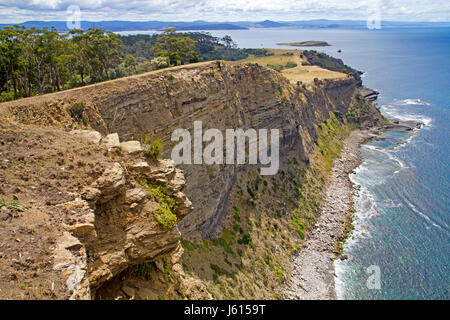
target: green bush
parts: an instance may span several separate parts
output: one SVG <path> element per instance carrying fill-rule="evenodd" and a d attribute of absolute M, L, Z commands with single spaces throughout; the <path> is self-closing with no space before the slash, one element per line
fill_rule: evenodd
<path fill-rule="evenodd" d="M 213 277 L 214 281 L 217 281 L 219 276 L 225 276 L 229 277 L 233 275 L 232 274 L 226 270 L 217 265 L 213 264 L 210 264 L 210 267 L 213 272 Z"/>
<path fill-rule="evenodd" d="M 0 102 L 4 102 L 14 100 L 15 98 L 14 92 L 10 91 L 12 92 L 1 92 L 0 97 Z"/>
<path fill-rule="evenodd" d="M 289 62 L 286 63 L 285 66 L 286 69 L 291 68 L 297 67 L 297 63 L 289 61 Z"/>
<path fill-rule="evenodd" d="M 172 196 L 168 195 L 164 189 L 160 186 L 153 185 L 147 181 L 142 179 L 136 180 L 146 189 L 148 194 L 159 204 L 155 212 L 155 217 L 158 222 L 163 229 L 170 229 L 174 227 L 177 222 L 177 218 L 175 214 L 177 207 L 176 200 Z"/>
<path fill-rule="evenodd" d="M 280 72 L 285 69 L 293 68 L 297 66 L 297 64 L 295 62 L 289 61 L 284 65 L 276 64 L 268 64 L 267 67 L 277 71 Z"/>
<path fill-rule="evenodd" d="M 161 204 L 156 210 L 156 215 L 155 215 L 157 220 L 163 229 L 169 229 L 173 228 L 176 224 L 177 222 L 177 218 L 176 216 L 169 207 L 165 204 Z"/>
<path fill-rule="evenodd" d="M 136 66 L 136 73 L 142 73 L 151 71 L 156 70 L 156 69 L 154 65 L 151 61 L 147 60 L 140 63 Z"/>
<path fill-rule="evenodd" d="M 270 52 L 266 49 L 243 49 L 244 52 L 248 54 L 251 54 L 257 57 L 269 56 L 273 56 L 275 54 L 272 52 Z"/>
<path fill-rule="evenodd" d="M 280 72 L 282 71 L 284 67 L 282 66 L 284 65 L 274 64 L 268 64 L 267 67 L 277 71 Z"/>
<path fill-rule="evenodd" d="M 306 226 L 304 222 L 300 220 L 297 216 L 294 216 L 292 219 L 293 223 L 296 228 L 299 235 L 302 240 L 306 237 L 305 236 Z"/>
<path fill-rule="evenodd" d="M 157 160 L 158 159 L 162 149 L 162 143 L 158 137 L 156 140 L 150 139 L 149 135 L 147 134 L 148 135 L 143 135 L 141 138 L 141 143 L 144 149 L 144 153 L 149 157 L 155 160 Z"/>
<path fill-rule="evenodd" d="M 167 57 L 157 57 L 153 59 L 150 62 L 153 69 L 154 70 L 161 69 L 165 68 L 169 66 L 169 58 Z"/>
<path fill-rule="evenodd" d="M 251 245 L 252 243 L 252 237 L 248 234 L 244 234 L 242 238 L 240 239 L 238 239 L 238 244 L 240 244 Z"/>
<path fill-rule="evenodd" d="M 18 200 L 15 200 L 8 202 L 2 197 L 0 197 L 0 210 L 5 211 L 11 211 L 22 212 L 26 209 L 25 208 Z"/>

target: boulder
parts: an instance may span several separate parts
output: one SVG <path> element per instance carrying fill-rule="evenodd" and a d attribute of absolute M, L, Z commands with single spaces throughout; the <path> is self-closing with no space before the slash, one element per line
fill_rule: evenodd
<path fill-rule="evenodd" d="M 120 143 L 120 147 L 123 152 L 127 154 L 133 154 L 138 153 L 143 151 L 143 149 L 139 141 L 126 141 L 128 142 L 124 142 Z"/>
<path fill-rule="evenodd" d="M 113 134 L 109 134 L 102 139 L 101 142 L 101 146 L 109 150 L 112 149 L 116 148 L 120 148 L 120 141 L 119 137 L 117 133 L 111 133 Z"/>
<path fill-rule="evenodd" d="M 116 197 L 124 186 L 126 181 L 124 171 L 120 164 L 116 162 L 103 173 L 103 175 L 94 182 L 93 187 L 99 189 L 101 192 L 101 196 L 99 200 L 102 203 L 106 202 Z"/>

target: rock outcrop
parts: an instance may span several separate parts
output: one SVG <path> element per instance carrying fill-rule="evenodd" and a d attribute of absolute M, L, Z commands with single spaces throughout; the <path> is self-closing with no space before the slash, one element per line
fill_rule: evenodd
<path fill-rule="evenodd" d="M 174 199 L 177 208 L 174 213 L 179 221 L 192 211 L 192 204 L 182 191 L 186 185 L 182 171 L 176 168 L 172 160 L 164 160 L 150 161 L 141 150 L 143 148 L 135 148 L 131 158 L 126 156 L 130 154 L 128 146 L 140 144 L 136 141 L 120 143 L 117 134 L 109 134 L 101 139 L 100 146 L 109 151 L 113 148 L 125 147 L 121 150 L 126 154 L 120 158 L 120 162 L 111 163 L 96 180 L 82 190 L 80 198 L 62 205 L 78 215 L 72 224 L 64 226 L 69 233 L 64 233 L 58 245 L 58 259 L 54 269 L 64 269 L 68 275 L 67 282 L 68 288 L 72 293 L 72 298 L 89 298 L 90 294 L 123 271 L 140 264 L 155 261 L 167 255 L 171 256 L 171 268 L 177 278 L 180 290 L 184 290 L 183 285 L 184 273 L 178 262 L 180 254 L 180 234 L 177 227 L 166 229 L 161 227 L 155 216 L 159 204 L 157 200 L 149 194 L 146 184 L 157 184 L 163 188 L 166 194 Z M 92 134 L 87 137 L 88 141 L 95 143 L 91 138 Z M 139 183 L 140 179 L 145 179 L 145 184 Z"/>
<path fill-rule="evenodd" d="M 153 276 L 171 277 L 169 281 L 156 288 L 146 286 L 140 289 L 151 291 L 158 297 L 167 297 L 167 284 L 171 284 L 171 298 L 210 298 L 203 285 L 185 274 L 179 260 L 183 250 L 180 244 L 180 233 L 176 225 L 163 225 L 159 210 L 166 200 L 173 204 L 169 211 L 175 221 L 180 221 L 193 210 L 192 204 L 183 192 L 186 184 L 182 171 L 176 168 L 172 160 L 157 160 L 147 157 L 139 141 L 128 141 L 120 143 L 117 133 L 102 136 L 98 131 L 86 130 L 75 130 L 68 132 L 57 129 L 19 126 L 1 121 L 0 125 L 2 164 L 0 168 L 0 190 L 2 201 L 13 193 L 17 203 L 24 207 L 1 207 L 6 217 L 0 221 L 2 260 L 0 276 L 1 296 L 5 298 L 20 297 L 23 293 L 32 298 L 83 299 L 102 298 L 96 293 L 113 281 L 126 279 L 123 273 L 134 276 L 139 265 L 152 263 L 158 265 L 165 261 L 163 270 L 156 269 Z M 8 281 L 12 276 L 24 282 L 20 286 Z M 16 158 L 20 159 L 20 166 L 8 164 Z M 142 293 L 139 297 L 123 296 L 122 298 L 146 298 Z M 13 238 L 8 230 L 14 231 Z M 18 174 L 21 179 L 14 179 Z M 23 265 L 19 270 L 17 264 Z"/>

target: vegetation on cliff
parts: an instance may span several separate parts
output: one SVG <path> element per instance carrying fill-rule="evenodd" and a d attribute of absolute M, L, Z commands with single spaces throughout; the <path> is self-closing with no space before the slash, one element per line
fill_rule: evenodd
<path fill-rule="evenodd" d="M 310 63 L 300 50 L 270 49 L 262 49 L 264 52 L 254 51 L 248 51 L 250 56 L 245 60 L 262 65 L 280 72 L 294 84 L 300 81 L 303 83 L 311 83 L 316 78 L 320 80 L 325 79 L 338 79 L 348 77 L 347 73 L 341 72 L 341 69 L 330 69 L 319 67 Z M 257 51 L 261 49 L 253 49 Z"/>
<path fill-rule="evenodd" d="M 342 60 L 330 56 L 324 53 L 310 50 L 304 50 L 301 55 L 305 57 L 309 64 L 320 66 L 320 67 L 325 69 L 344 73 L 350 75 L 355 78 L 360 85 L 362 83 L 360 75 L 363 73 L 354 69 L 344 64 Z"/>
<path fill-rule="evenodd" d="M 15 25 L 0 29 L 0 102 L 67 89 L 98 82 L 186 63 L 218 59 L 231 60 L 237 60 L 249 56 L 243 50 L 237 49 L 235 43 L 228 35 L 221 39 L 214 37 L 207 33 L 177 33 L 172 29 L 166 30 L 162 35 L 142 35 L 122 36 L 99 29 L 89 29 L 86 33 L 82 30 L 72 30 L 66 34 L 59 34 L 55 28 L 42 30 Z"/>
<path fill-rule="evenodd" d="M 315 148 L 310 158 L 310 164 L 306 167 L 300 164 L 296 158 L 286 159 L 283 170 L 273 177 L 260 176 L 257 169 L 250 169 L 246 175 L 240 176 L 232 209 L 228 214 L 231 218 L 230 227 L 224 230 L 220 238 L 193 242 L 183 239 L 182 244 L 186 251 L 182 259 L 183 265 L 189 274 L 202 280 L 215 299 L 282 299 L 280 289 L 287 279 L 290 271 L 290 259 L 306 242 L 310 228 L 314 223 L 322 197 L 322 191 L 330 175 L 333 160 L 339 157 L 344 138 L 354 126 L 349 124 L 346 119 L 331 113 L 329 119 L 316 128 L 318 136 Z"/>

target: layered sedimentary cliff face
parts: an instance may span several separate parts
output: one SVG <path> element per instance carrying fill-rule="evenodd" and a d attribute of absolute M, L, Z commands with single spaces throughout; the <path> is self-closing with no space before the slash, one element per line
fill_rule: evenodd
<path fill-rule="evenodd" d="M 192 134 L 194 121 L 202 121 L 204 129 L 280 129 L 281 172 L 289 159 L 294 159 L 301 169 L 308 165 L 318 139 L 317 127 L 330 118 L 343 119 L 350 106 L 357 103 L 357 82 L 352 78 L 316 81 L 307 87 L 301 84 L 294 86 L 279 73 L 257 65 L 210 62 L 141 75 L 43 96 L 20 100 L 0 105 L 0 114 L 12 122 L 32 128 L 51 126 L 60 128 L 62 142 L 66 139 L 67 131 L 82 127 L 89 127 L 99 132 L 71 131 L 80 138 L 95 144 L 90 154 L 105 153 L 107 161 L 99 161 L 103 166 L 80 186 L 69 200 L 60 204 L 74 216 L 58 235 L 55 260 L 62 258 L 62 262 L 56 264 L 55 269 L 68 275 L 66 286 L 72 286 L 72 296 L 77 298 L 88 297 L 90 289 L 105 294 L 101 287 L 129 268 L 150 261 L 157 262 L 162 256 L 173 256 L 171 267 L 176 275 L 179 297 L 210 297 L 200 282 L 187 280 L 178 260 L 181 252 L 178 227 L 185 239 L 195 240 L 218 237 L 227 223 L 239 180 L 248 173 L 249 165 L 182 165 L 176 169 L 171 161 L 150 162 L 139 150 L 135 154 L 133 148 L 139 148 L 138 142 L 118 146 L 117 141 L 138 140 L 144 133 L 164 144 L 162 158 L 170 156 L 172 131 L 179 128 L 188 129 Z M 142 184 L 142 177 L 148 182 L 161 184 L 169 195 L 177 201 L 178 228 L 161 229 L 154 214 L 158 207 L 154 197 L 146 195 L 146 183 Z M 368 106 L 372 124 L 382 121 L 381 116 Z M 184 179 L 180 169 L 185 172 L 186 186 L 184 192 L 193 204 L 193 211 L 186 216 L 191 209 L 190 203 L 181 191 L 184 186 Z M 157 298 L 157 292 L 148 292 L 147 298 Z M 165 267 L 159 267 L 160 272 L 164 275 Z M 39 153 L 39 145 L 35 146 L 35 154 Z M 103 136 L 114 133 L 101 140 L 100 132 Z M 138 290 L 128 287 L 127 292 Z"/>
<path fill-rule="evenodd" d="M 27 117 L 44 122 L 51 120 L 64 121 L 60 109 L 67 109 L 77 121 L 103 133 L 117 132 L 121 139 L 138 139 L 144 134 L 161 139 L 164 145 L 163 156 L 170 156 L 171 134 L 176 128 L 184 128 L 192 131 L 194 121 L 202 121 L 204 129 L 215 128 L 222 130 L 228 128 L 281 129 L 281 153 L 283 157 L 294 156 L 306 164 L 316 139 L 315 127 L 329 117 L 330 111 L 344 114 L 354 98 L 357 82 L 353 79 L 319 81 L 308 87 L 293 86 L 277 72 L 255 65 L 211 62 L 190 67 L 133 77 L 52 95 L 38 99 L 30 110 L 28 101 L 14 103 L 11 112 L 25 122 Z M 186 238 L 211 237 L 221 232 L 221 220 L 228 207 L 228 197 L 235 183 L 237 172 L 245 170 L 245 166 L 199 165 L 181 165 L 187 179 L 186 193 L 194 204 L 194 212 L 179 225 L 181 231 Z M 43 114 L 36 117 L 37 110 L 42 110 Z"/>

